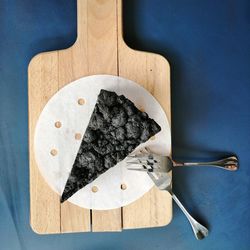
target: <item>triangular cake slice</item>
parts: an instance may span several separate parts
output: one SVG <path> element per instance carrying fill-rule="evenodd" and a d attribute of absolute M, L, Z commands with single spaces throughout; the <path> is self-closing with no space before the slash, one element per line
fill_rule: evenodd
<path fill-rule="evenodd" d="M 74 163 L 69 177 L 66 183 L 64 191 L 61 197 L 61 202 L 65 201 L 75 193 L 122 160 L 127 156 L 140 144 L 146 141 L 160 131 L 161 127 L 152 119 L 150 119 L 146 113 L 138 110 L 132 102 L 124 96 L 105 90 L 101 90 L 98 96 L 97 102 L 86 130 Z"/>

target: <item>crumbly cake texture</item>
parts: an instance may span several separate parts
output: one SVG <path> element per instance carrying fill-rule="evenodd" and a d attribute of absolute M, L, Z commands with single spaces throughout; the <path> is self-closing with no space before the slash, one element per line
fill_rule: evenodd
<path fill-rule="evenodd" d="M 61 198 L 62 203 L 79 190 L 94 180 L 109 169 L 125 158 L 139 145 L 145 142 L 160 131 L 161 127 L 152 119 L 148 117 L 147 113 L 143 112 L 136 108 L 134 104 L 123 95 L 118 95 L 114 92 L 107 91 L 102 89 L 98 96 L 96 104 L 83 138 L 78 152 Z"/>

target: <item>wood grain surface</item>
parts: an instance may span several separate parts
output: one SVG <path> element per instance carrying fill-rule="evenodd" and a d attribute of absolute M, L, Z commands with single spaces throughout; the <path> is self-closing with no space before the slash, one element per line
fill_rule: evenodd
<path fill-rule="evenodd" d="M 123 229 L 153 227 L 167 225 L 172 219 L 172 200 L 170 196 L 154 187 L 139 200 L 125 207 L 113 210 L 99 211 L 84 209 L 67 202 L 60 204 L 59 195 L 52 191 L 41 176 L 35 161 L 33 147 L 34 132 L 37 120 L 43 108 L 51 97 L 62 87 L 75 80 L 85 76 L 97 74 L 108 74 L 121 76 L 137 82 L 148 90 L 159 101 L 166 113 L 170 123 L 171 119 L 170 104 L 170 71 L 168 61 L 160 55 L 132 50 L 124 42 L 122 34 L 122 0 L 78 0 L 78 36 L 74 45 L 68 49 L 57 51 L 42 53 L 36 56 L 31 60 L 28 71 L 29 119 L 30 197 L 30 222 L 34 231 L 41 234 L 72 232 L 103 231 L 119 231 Z"/>

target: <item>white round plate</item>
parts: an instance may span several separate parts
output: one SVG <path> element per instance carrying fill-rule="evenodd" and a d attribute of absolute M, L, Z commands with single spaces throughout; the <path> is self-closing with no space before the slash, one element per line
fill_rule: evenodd
<path fill-rule="evenodd" d="M 145 143 L 140 145 L 136 150 L 146 146 L 155 152 L 165 155 L 169 155 L 170 151 L 171 139 L 170 127 L 165 113 L 160 105 L 150 93 L 138 84 L 132 81 L 119 77 L 108 75 L 95 75 L 84 77 L 67 85 L 57 92 L 48 102 L 41 113 L 36 126 L 34 141 L 35 156 L 37 163 L 42 175 L 51 188 L 56 192 L 61 195 L 80 146 L 81 140 L 76 140 L 75 136 L 78 132 L 83 136 L 86 129 L 101 89 L 105 89 L 111 91 L 115 91 L 118 95 L 122 94 L 131 100 L 139 108 L 143 108 L 148 114 L 152 118 L 161 126 L 162 130 L 156 135 L 154 140 L 150 140 Z M 153 187 L 153 183 L 146 173 L 126 170 L 125 159 L 103 174 L 90 184 L 81 189 L 69 199 L 70 202 L 85 208 L 99 210 L 113 209 L 127 205 L 138 199 L 146 193 Z M 94 193 L 90 190 L 94 186 L 98 187 L 98 192 Z M 84 105 L 79 105 L 78 100 L 83 98 L 85 101 Z M 61 124 L 61 128 L 57 128 L 55 124 L 58 120 Z M 125 184 L 127 188 L 123 191 L 120 184 Z M 51 152 L 54 148 L 57 153 L 54 157 Z"/>

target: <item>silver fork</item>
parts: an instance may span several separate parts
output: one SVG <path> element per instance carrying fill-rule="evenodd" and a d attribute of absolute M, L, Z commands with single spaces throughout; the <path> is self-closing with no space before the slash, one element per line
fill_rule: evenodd
<path fill-rule="evenodd" d="M 216 161 L 208 162 L 190 163 L 178 163 L 174 161 L 169 157 L 158 155 L 153 153 L 147 148 L 143 149 L 145 150 L 141 150 L 139 155 L 128 156 L 127 161 L 127 169 L 131 170 L 140 171 L 146 172 L 151 178 L 157 187 L 161 190 L 168 191 L 173 199 L 183 212 L 189 221 L 195 235 L 196 239 L 202 239 L 208 236 L 208 229 L 195 220 L 188 212 L 176 196 L 172 191 L 171 183 L 172 179 L 168 172 L 174 168 L 172 167 L 187 166 L 211 166 L 216 167 L 227 170 L 234 171 L 238 169 L 238 160 L 236 156 L 232 156 Z M 135 164 L 137 168 L 128 167 Z"/>
<path fill-rule="evenodd" d="M 172 191 L 171 184 L 171 180 L 172 180 L 171 176 L 167 173 L 155 173 L 156 176 L 153 175 L 155 174 L 151 172 L 147 172 L 150 177 L 157 187 L 161 190 L 163 190 L 169 192 L 173 199 L 185 215 L 189 222 L 191 226 L 195 236 L 197 240 L 201 240 L 208 236 L 208 229 L 204 226 L 202 225 L 193 218 L 185 208 L 180 201 Z"/>
<path fill-rule="evenodd" d="M 208 166 L 215 167 L 230 171 L 234 171 L 238 170 L 239 165 L 238 160 L 236 156 L 231 156 L 220 160 L 207 162 L 177 162 L 173 160 L 169 157 L 167 156 L 163 156 L 153 153 L 147 148 L 144 148 L 146 149 L 140 151 L 140 153 L 141 154 L 128 156 L 126 161 L 127 167 L 130 170 L 142 171 L 147 172 L 147 171 L 152 172 L 166 172 L 164 173 L 171 171 L 173 168 L 183 166 L 197 166 L 201 167 Z M 130 167 L 131 165 L 139 167 L 141 168 L 138 168 Z"/>

